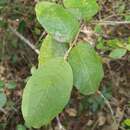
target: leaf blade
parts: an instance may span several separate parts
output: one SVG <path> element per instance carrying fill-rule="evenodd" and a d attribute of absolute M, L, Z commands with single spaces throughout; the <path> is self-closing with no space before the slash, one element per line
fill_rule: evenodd
<path fill-rule="evenodd" d="M 2 92 L 0 92 L 0 108 L 4 107 L 7 101 L 7 99 L 6 95 Z"/>
<path fill-rule="evenodd" d="M 117 48 L 113 50 L 109 55 L 110 57 L 114 59 L 118 59 L 122 57 L 126 54 L 127 50 L 122 48 Z"/>
<path fill-rule="evenodd" d="M 42 66 L 34 73 L 28 82 L 26 86 L 23 94 L 22 107 L 22 111 L 24 118 L 28 125 L 34 127 L 34 128 L 38 128 L 49 123 L 54 117 L 60 113 L 68 102 L 71 93 L 73 81 L 73 77 L 71 68 L 69 64 L 61 58 L 56 58 L 49 61 Z"/>
<path fill-rule="evenodd" d="M 102 81 L 103 75 L 103 70 L 100 58 L 99 57 L 91 47 L 89 44 L 85 43 L 80 43 L 75 47 L 74 47 L 70 53 L 68 58 L 68 62 L 69 62 L 72 68 L 74 77 L 74 85 L 82 94 L 87 95 L 94 93 L 95 93 L 99 86 L 101 79 Z"/>
<path fill-rule="evenodd" d="M 40 52 L 38 60 L 39 58 L 39 66 L 43 64 L 49 60 L 53 58 L 59 57 L 63 57 L 68 48 L 68 44 L 64 43 L 60 43 L 56 41 L 51 37 L 53 36 L 48 35 L 44 40 L 40 49 Z"/>
<path fill-rule="evenodd" d="M 71 42 L 75 36 L 78 31 L 79 27 L 79 24 L 77 20 L 68 12 L 61 6 L 54 3 L 46 2 L 39 2 L 36 6 L 35 11 L 36 9 L 36 15 L 39 22 L 46 30 L 48 33 L 52 35 L 54 39 L 60 42 Z"/>
<path fill-rule="evenodd" d="M 64 0 L 64 4 L 65 6 L 68 10 L 69 11 L 77 18 L 84 19 L 88 21 L 89 20 L 91 20 L 94 15 L 99 11 L 99 7 L 96 1 L 97 0 L 87 0 L 85 1 L 81 0 L 75 1 L 77 0 Z"/>

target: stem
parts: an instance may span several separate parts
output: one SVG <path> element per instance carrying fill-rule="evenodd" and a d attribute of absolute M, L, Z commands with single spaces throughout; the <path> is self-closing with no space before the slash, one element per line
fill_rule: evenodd
<path fill-rule="evenodd" d="M 7 113 L 5 109 L 1 108 L 0 107 L 0 111 L 4 113 L 6 116 L 7 114 Z"/>
<path fill-rule="evenodd" d="M 104 100 L 110 111 L 112 116 L 114 116 L 114 113 L 110 104 L 110 103 L 104 95 L 98 90 L 97 92 Z"/>
<path fill-rule="evenodd" d="M 56 118 L 59 130 L 65 130 L 65 129 L 61 123 L 59 117 L 57 116 Z"/>
<path fill-rule="evenodd" d="M 117 123 L 116 118 L 114 115 L 114 112 L 111 106 L 109 101 L 107 99 L 101 92 L 101 91 L 98 90 L 97 92 L 104 100 L 109 109 L 111 113 L 113 122 L 116 123 Z"/>
<path fill-rule="evenodd" d="M 35 54 L 39 54 L 39 50 L 37 49 L 36 48 L 31 42 L 22 35 L 15 29 L 11 26 L 9 26 L 9 29 L 18 37 L 25 43 L 33 50 L 37 53 Z"/>
<path fill-rule="evenodd" d="M 44 31 L 43 31 L 37 42 L 35 44 L 37 45 L 47 33 Z"/>
<path fill-rule="evenodd" d="M 104 21 L 100 20 L 102 21 L 96 21 L 90 22 L 93 24 L 106 25 L 115 25 L 126 24 L 130 24 L 130 21 Z"/>
<path fill-rule="evenodd" d="M 64 60 L 67 60 L 69 54 L 72 49 L 75 45 L 77 41 L 78 37 L 83 26 L 83 24 L 80 24 L 81 26 L 73 42 L 69 44 L 71 45 L 70 46 L 67 52 L 66 52 L 64 56 Z M 80 21 L 80 23 L 81 23 L 81 22 Z"/>

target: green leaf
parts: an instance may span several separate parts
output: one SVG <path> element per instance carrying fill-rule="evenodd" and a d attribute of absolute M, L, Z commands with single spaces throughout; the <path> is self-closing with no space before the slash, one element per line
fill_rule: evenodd
<path fill-rule="evenodd" d="M 34 128 L 38 128 L 49 123 L 50 121 L 60 113 L 68 102 L 70 97 L 71 92 L 73 83 L 73 77 L 72 70 L 69 64 L 61 58 L 55 58 L 50 60 L 41 66 L 34 72 L 32 76 L 27 83 L 27 84 L 24 90 L 22 102 L 22 110 L 23 116 L 25 120 L 28 125 L 34 127 Z"/>
<path fill-rule="evenodd" d="M 6 95 L 2 92 L 0 92 L 0 108 L 4 107 L 7 101 Z"/>
<path fill-rule="evenodd" d="M 103 70 L 101 61 L 99 57 L 91 46 L 87 43 L 80 43 L 75 47 L 73 48 L 69 55 L 68 60 L 72 68 L 74 77 L 74 85 L 82 94 L 87 95 L 91 94 L 96 92 L 98 88 L 103 77 Z"/>
<path fill-rule="evenodd" d="M 41 65 L 47 61 L 53 58 L 59 57 L 63 57 L 65 53 L 68 49 L 68 44 L 62 43 L 60 43 L 56 41 L 49 35 L 48 35 L 44 40 L 41 47 L 40 51 L 39 60 L 39 65 Z"/>
<path fill-rule="evenodd" d="M 4 86 L 4 81 L 0 80 L 0 88 L 3 88 Z"/>
<path fill-rule="evenodd" d="M 130 44 L 127 44 L 126 47 L 127 50 L 130 51 Z"/>
<path fill-rule="evenodd" d="M 48 33 L 52 35 L 54 39 L 60 42 L 71 42 L 75 36 L 78 31 L 79 27 L 79 23 L 78 22 L 74 17 L 73 15 L 72 15 L 68 12 L 60 5 L 54 4 L 56 3 L 44 2 L 39 2 L 36 6 L 36 12 L 37 18 L 40 24 L 45 28 Z"/>
<path fill-rule="evenodd" d="M 24 125 L 20 124 L 17 125 L 17 130 L 26 130 L 26 127 Z"/>
<path fill-rule="evenodd" d="M 81 19 L 82 18 L 88 21 L 88 20 L 92 19 L 93 16 L 99 11 L 99 7 L 96 1 L 97 0 L 64 0 L 64 4 L 67 9 L 77 18 L 79 19 L 79 18 Z"/>
<path fill-rule="evenodd" d="M 0 6 L 3 5 L 7 4 L 7 0 L 0 0 Z"/>
<path fill-rule="evenodd" d="M 5 128 L 7 125 L 7 123 L 0 123 L 0 128 L 1 130 L 5 130 Z"/>
<path fill-rule="evenodd" d="M 98 41 L 96 47 L 98 49 L 103 50 L 101 51 L 106 51 L 110 49 L 109 47 L 105 45 L 105 42 L 103 38 L 102 37 L 98 37 Z"/>
<path fill-rule="evenodd" d="M 111 58 L 118 59 L 122 57 L 126 54 L 127 50 L 122 48 L 116 48 L 118 49 L 114 49 L 109 55 Z"/>
<path fill-rule="evenodd" d="M 123 122 L 123 123 L 125 126 L 129 126 L 130 128 L 130 119 L 125 119 Z"/>
<path fill-rule="evenodd" d="M 17 85 L 15 81 L 11 81 L 7 84 L 7 88 L 10 89 L 15 89 Z"/>
<path fill-rule="evenodd" d="M 125 19 L 126 21 L 130 21 L 130 15 L 125 15 Z"/>
<path fill-rule="evenodd" d="M 95 32 L 101 34 L 103 33 L 102 26 L 100 25 L 96 25 L 94 29 Z"/>
<path fill-rule="evenodd" d="M 0 19 L 0 28 L 6 28 L 7 24 L 3 19 Z"/>
<path fill-rule="evenodd" d="M 22 21 L 20 21 L 19 25 L 17 30 L 19 31 L 17 32 L 24 33 L 26 27 L 26 23 L 23 19 Z"/>
<path fill-rule="evenodd" d="M 102 108 L 103 108 L 104 104 L 105 106 L 105 101 L 104 100 L 100 95 L 94 94 L 95 95 L 86 96 L 82 99 L 81 103 L 84 109 L 88 109 L 89 108 L 92 112 L 96 112 Z M 108 87 L 103 87 L 101 90 L 102 94 L 104 95 L 107 100 L 111 99 L 112 96 L 110 86 L 106 86 Z"/>
<path fill-rule="evenodd" d="M 117 49 L 116 48 L 120 47 L 124 47 L 124 41 L 120 40 L 115 38 L 116 39 L 108 40 L 107 39 L 106 43 L 109 47 L 113 48 Z"/>

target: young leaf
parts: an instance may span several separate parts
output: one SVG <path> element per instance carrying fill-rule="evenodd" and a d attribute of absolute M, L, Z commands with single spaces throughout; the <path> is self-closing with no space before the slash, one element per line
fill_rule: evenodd
<path fill-rule="evenodd" d="M 49 35 L 44 39 L 44 40 L 41 47 L 40 51 L 39 60 L 39 65 L 41 65 L 47 61 L 53 58 L 58 57 L 63 57 L 68 48 L 68 44 L 62 44 L 56 41 Z"/>
<path fill-rule="evenodd" d="M 0 80 L 0 89 L 4 87 L 4 81 Z"/>
<path fill-rule="evenodd" d="M 81 19 L 82 18 L 86 20 L 88 20 L 92 19 L 93 16 L 98 12 L 99 8 L 98 4 L 97 4 L 96 0 L 64 0 L 64 4 L 67 9 L 77 18 L 79 19 L 79 18 Z"/>
<path fill-rule="evenodd" d="M 73 77 L 72 70 L 69 64 L 61 58 L 55 58 L 50 60 L 41 66 L 34 72 L 32 76 L 27 83 L 27 84 L 24 90 L 22 102 L 22 110 L 23 116 L 25 120 L 28 125 L 34 127 L 34 128 L 38 128 L 49 123 L 50 121 L 60 113 L 68 102 L 70 97 L 71 92 L 73 83 Z"/>
<path fill-rule="evenodd" d="M 87 95 L 91 94 L 96 92 L 103 77 L 103 70 L 101 61 L 99 57 L 91 46 L 87 43 L 80 43 L 75 47 L 73 48 L 69 55 L 68 60 L 72 68 L 74 77 L 74 85 L 82 94 Z"/>
<path fill-rule="evenodd" d="M 60 42 L 71 42 L 78 31 L 79 27 L 79 23 L 78 22 L 74 17 L 73 15 L 72 15 L 68 12 L 61 6 L 54 3 L 46 2 L 39 2 L 36 6 L 36 12 L 37 18 L 40 24 L 45 28 L 48 33 L 52 35 L 54 39 Z"/>
<path fill-rule="evenodd" d="M 122 48 L 118 48 L 116 49 L 115 49 L 111 52 L 109 56 L 112 58 L 117 59 L 121 58 L 122 57 L 126 54 L 127 50 Z"/>
<path fill-rule="evenodd" d="M 2 106 L 3 108 L 6 103 L 7 101 L 6 95 L 2 92 L 0 92 L 0 109 Z"/>
<path fill-rule="evenodd" d="M 130 119 L 125 119 L 122 124 L 125 126 L 126 126 L 130 127 Z"/>
<path fill-rule="evenodd" d="M 124 42 L 120 40 L 115 38 L 116 39 L 108 40 L 106 42 L 107 46 L 109 46 L 111 48 L 115 49 L 119 47 L 123 47 L 124 46 Z"/>
<path fill-rule="evenodd" d="M 20 124 L 17 125 L 17 130 L 26 130 L 26 127 L 24 125 Z"/>

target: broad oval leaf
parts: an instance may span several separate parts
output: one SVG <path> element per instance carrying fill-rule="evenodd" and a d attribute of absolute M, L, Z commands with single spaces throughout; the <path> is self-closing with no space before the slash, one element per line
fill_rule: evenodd
<path fill-rule="evenodd" d="M 79 23 L 78 22 L 73 15 L 68 12 L 60 5 L 54 4 L 56 3 L 44 2 L 39 2 L 36 6 L 36 12 L 37 18 L 40 24 L 45 28 L 48 33 L 52 35 L 54 39 L 60 42 L 71 42 L 78 31 L 79 27 Z"/>
<path fill-rule="evenodd" d="M 64 0 L 64 4 L 65 6 L 69 11 L 70 12 L 77 18 L 79 19 L 84 18 L 82 19 L 88 20 L 92 19 L 93 16 L 99 11 L 99 7 L 96 1 L 97 0 Z"/>
<path fill-rule="evenodd" d="M 22 110 L 23 116 L 25 120 L 28 125 L 34 127 L 34 128 L 38 128 L 49 123 L 50 121 L 60 113 L 68 102 L 70 97 L 71 92 L 73 83 L 73 77 L 72 70 L 69 64 L 61 58 L 54 58 L 56 59 L 52 59 L 47 62 L 42 66 L 41 66 L 34 72 L 32 76 L 27 83 L 27 84 L 24 90 L 22 102 Z"/>
<path fill-rule="evenodd" d="M 101 61 L 99 57 L 91 46 L 87 43 L 80 43 L 75 47 L 73 48 L 69 55 L 68 60 L 71 66 L 73 71 L 74 81 L 74 85 L 82 94 L 87 95 L 91 94 L 96 92 L 103 77 L 103 70 Z"/>
<path fill-rule="evenodd" d="M 113 50 L 109 55 L 111 58 L 116 59 L 122 58 L 127 52 L 127 50 L 123 48 L 117 48 Z"/>
<path fill-rule="evenodd" d="M 47 61 L 53 58 L 59 57 L 63 57 L 65 53 L 68 49 L 68 44 L 58 42 L 51 37 L 53 36 L 48 35 L 44 40 L 40 49 L 39 60 L 39 65 L 41 65 L 45 63 Z"/>
<path fill-rule="evenodd" d="M 7 99 L 6 95 L 2 92 L 0 92 L 0 108 L 4 107 L 7 101 Z"/>

